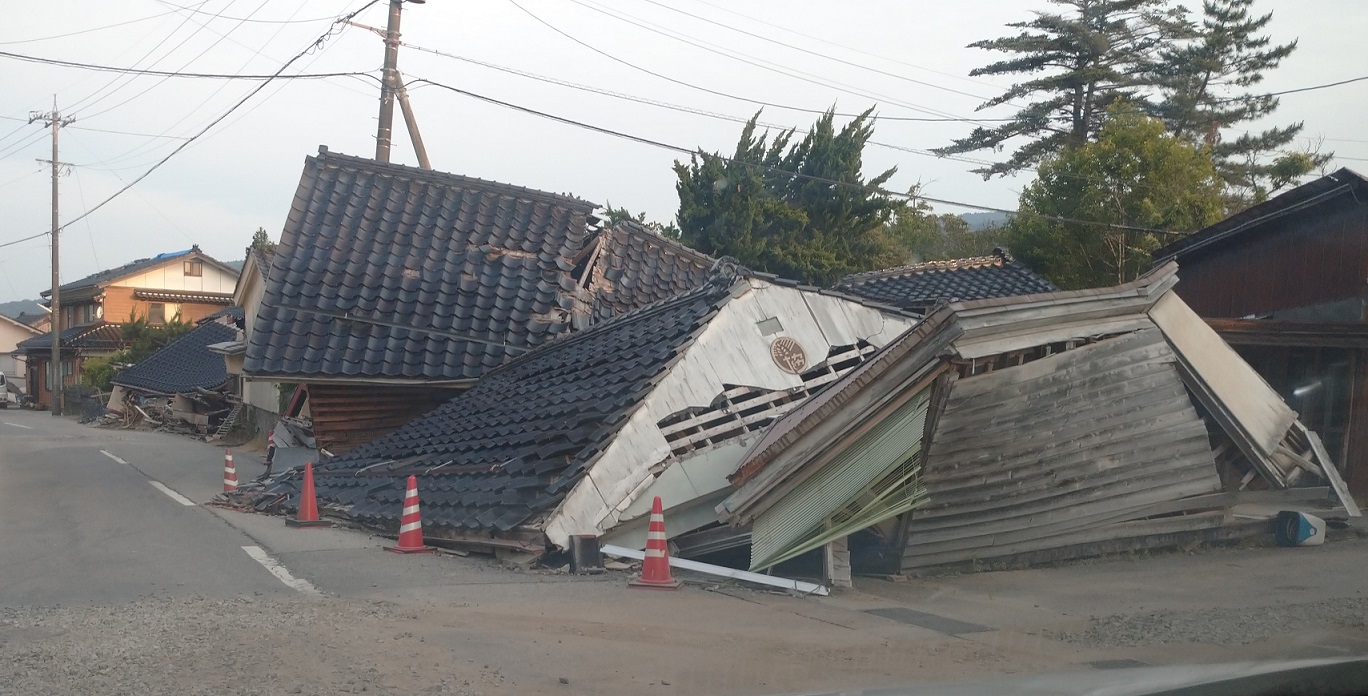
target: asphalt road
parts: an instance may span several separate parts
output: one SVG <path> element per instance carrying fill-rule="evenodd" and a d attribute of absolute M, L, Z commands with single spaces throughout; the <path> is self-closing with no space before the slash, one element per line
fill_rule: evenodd
<path fill-rule="evenodd" d="M 184 505 L 186 494 L 197 504 L 212 494 L 212 482 L 221 475 L 200 465 L 193 472 L 175 465 L 176 442 L 163 436 L 164 446 L 153 448 L 139 438 L 86 427 L 43 413 L 10 409 L 0 414 L 0 606 L 97 603 L 126 601 L 153 594 L 161 596 L 187 594 L 223 598 L 290 595 L 293 591 L 242 548 L 258 543 L 201 505 Z M 159 458 L 146 457 L 152 448 L 162 452 Z"/>

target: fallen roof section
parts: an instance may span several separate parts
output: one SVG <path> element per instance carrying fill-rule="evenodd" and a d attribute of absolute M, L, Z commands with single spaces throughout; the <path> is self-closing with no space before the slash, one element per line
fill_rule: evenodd
<path fill-rule="evenodd" d="M 237 339 L 238 327 L 217 321 L 204 322 L 136 364 L 118 373 L 111 383 L 126 388 L 161 395 L 194 393 L 200 390 L 215 390 L 224 386 L 230 379 L 223 358 L 210 350 L 210 346 Z"/>
<path fill-rule="evenodd" d="M 1350 516 L 1359 515 L 1317 439 L 1213 331 L 1186 321 L 1190 311 L 1171 290 L 1177 280 L 1175 264 L 1168 264 L 1131 283 L 1117 287 L 953 303 L 942 308 L 820 394 L 783 418 L 752 448 L 731 478 L 739 488 L 716 508 L 721 521 L 752 528 L 752 569 L 763 569 L 859 527 L 873 530 L 901 553 L 901 570 L 1047 551 L 1061 557 L 1098 542 L 1124 540 L 1142 545 L 1165 535 L 1217 529 L 1228 523 L 1229 500 L 1214 495 L 1246 484 L 1258 474 L 1269 488 L 1290 488 L 1306 472 L 1327 480 Z"/>

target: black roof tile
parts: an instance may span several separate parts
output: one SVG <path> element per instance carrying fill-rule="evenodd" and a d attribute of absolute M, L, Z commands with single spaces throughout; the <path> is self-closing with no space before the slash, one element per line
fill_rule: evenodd
<path fill-rule="evenodd" d="M 995 249 L 991 256 L 929 262 L 848 276 L 835 285 L 835 290 L 903 309 L 924 310 L 940 302 L 977 300 L 1058 291 L 1057 287 L 1027 268 L 1002 249 Z"/>
<path fill-rule="evenodd" d="M 92 324 L 67 328 L 61 332 L 60 344 L 63 349 L 104 350 L 115 351 L 123 346 L 120 329 L 117 324 L 100 321 Z M 16 344 L 16 351 L 32 353 L 51 350 L 51 331 Z"/>
<path fill-rule="evenodd" d="M 418 472 L 420 497 L 426 524 L 466 530 L 509 531 L 555 505 L 580 478 L 592 457 L 606 446 L 630 413 L 729 298 L 737 276 L 720 273 L 699 288 L 550 343 L 488 373 L 475 386 L 435 410 L 384 437 L 350 451 L 317 467 L 317 492 L 322 501 L 350 505 L 352 517 L 387 524 L 397 522 L 405 477 Z M 277 482 L 274 492 L 296 492 L 297 479 Z M 358 493 L 357 479 L 366 481 L 365 495 Z"/>
<path fill-rule="evenodd" d="M 222 386 L 229 380 L 223 356 L 208 351 L 208 345 L 236 340 L 238 328 L 215 321 L 203 323 L 136 364 L 118 373 L 113 380 L 114 384 L 134 389 L 162 394 L 192 393 L 198 388 L 213 390 Z"/>
<path fill-rule="evenodd" d="M 339 155 L 321 148 L 318 156 L 308 158 L 282 238 L 271 261 L 265 297 L 247 350 L 246 372 L 287 376 L 348 376 L 456 380 L 477 378 L 489 367 L 569 330 L 569 319 L 544 316 L 555 306 L 571 307 L 570 262 L 591 239 L 594 203 L 494 182 Z"/>

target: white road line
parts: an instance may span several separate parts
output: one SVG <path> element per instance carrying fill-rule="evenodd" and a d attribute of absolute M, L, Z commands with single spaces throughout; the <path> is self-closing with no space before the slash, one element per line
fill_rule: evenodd
<path fill-rule="evenodd" d="M 280 580 L 285 585 L 303 594 L 313 596 L 322 596 L 321 592 L 307 580 L 294 577 L 285 567 L 259 547 L 254 545 L 249 545 L 241 547 L 247 554 Z"/>
<path fill-rule="evenodd" d="M 196 503 L 166 486 L 160 482 L 153 480 L 149 480 L 150 484 L 177 502 L 185 506 L 195 506 Z"/>
<path fill-rule="evenodd" d="M 16 423 L 8 422 L 4 422 L 5 425 L 9 425 L 15 427 L 25 429 L 34 429 L 30 426 L 24 425 Z"/>
<path fill-rule="evenodd" d="M 120 464 L 128 464 L 128 462 L 124 460 L 110 452 L 102 449 L 100 451 L 102 454 Z"/>

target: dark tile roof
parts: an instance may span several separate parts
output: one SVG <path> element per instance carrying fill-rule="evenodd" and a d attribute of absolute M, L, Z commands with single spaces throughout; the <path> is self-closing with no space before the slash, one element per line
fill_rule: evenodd
<path fill-rule="evenodd" d="M 594 203 L 493 182 L 340 155 L 322 149 L 308 159 L 268 275 L 266 290 L 247 353 L 245 371 L 257 375 L 424 380 L 472 380 L 513 356 L 569 330 L 576 286 L 570 271 L 592 237 Z"/>
<path fill-rule="evenodd" d="M 230 306 L 216 312 L 203 318 L 195 323 L 202 324 L 228 317 L 239 323 L 245 319 L 245 311 L 243 307 L 235 306 Z"/>
<path fill-rule="evenodd" d="M 389 435 L 344 454 L 317 468 L 317 491 L 322 501 L 349 506 L 352 519 L 389 526 L 400 517 L 406 475 L 417 474 L 425 525 L 456 530 L 508 531 L 553 508 L 586 472 L 586 467 L 628 419 L 631 413 L 728 300 L 737 276 L 723 272 L 693 291 L 552 342 L 488 374 L 470 390 Z M 298 480 L 278 482 L 272 493 L 296 491 Z"/>
<path fill-rule="evenodd" d="M 118 373 L 112 381 L 115 385 L 161 394 L 193 393 L 198 388 L 213 390 L 224 385 L 229 379 L 224 358 L 207 350 L 209 345 L 234 340 L 237 335 L 237 328 L 215 321 L 203 323 L 136 364 Z"/>
<path fill-rule="evenodd" d="M 95 273 L 75 281 L 64 284 L 59 288 L 64 292 L 95 288 L 126 276 L 135 274 L 162 264 L 173 259 L 194 255 L 202 260 L 229 270 L 237 270 L 229 265 L 212 258 L 202 252 L 196 244 L 189 249 L 180 251 L 163 253 L 153 257 L 140 259 L 109 269 Z M 51 296 L 51 290 L 45 290 L 41 294 L 45 299 Z"/>
<path fill-rule="evenodd" d="M 122 347 L 121 333 L 118 325 L 101 321 L 93 324 L 67 328 L 61 332 L 60 344 L 63 349 L 116 350 Z M 30 352 L 29 353 L 51 349 L 51 331 L 18 343 L 15 350 Z"/>
<path fill-rule="evenodd" d="M 41 323 L 48 319 L 50 315 L 45 312 L 27 313 L 21 312 L 15 319 L 24 324 L 31 326 Z"/>
<path fill-rule="evenodd" d="M 699 286 L 706 280 L 714 259 L 633 222 L 620 222 L 602 233 L 601 242 L 603 250 L 596 259 L 590 287 L 593 294 L 593 312 L 595 319 L 602 320 L 623 314 L 652 303 L 675 296 Z"/>
<path fill-rule="evenodd" d="M 1346 193 L 1353 194 L 1359 202 L 1368 200 L 1368 178 L 1348 168 L 1342 169 L 1284 192 L 1266 201 L 1240 212 L 1204 229 L 1154 251 L 1152 255 L 1156 266 L 1175 258 L 1180 259 L 1189 254 L 1223 245 L 1248 232 L 1252 232 L 1267 222 Z"/>
<path fill-rule="evenodd" d="M 928 308 L 942 301 L 963 301 L 1015 296 L 1058 291 L 1057 287 L 1028 269 L 1004 250 L 998 249 L 990 256 L 942 261 L 935 261 L 847 276 L 836 285 L 837 290 L 898 307 L 911 309 Z"/>
<path fill-rule="evenodd" d="M 248 252 L 249 258 L 256 266 L 258 271 L 264 280 L 268 275 L 268 272 L 275 254 L 276 249 L 273 244 L 272 246 L 264 248 L 259 247 L 249 248 Z"/>

